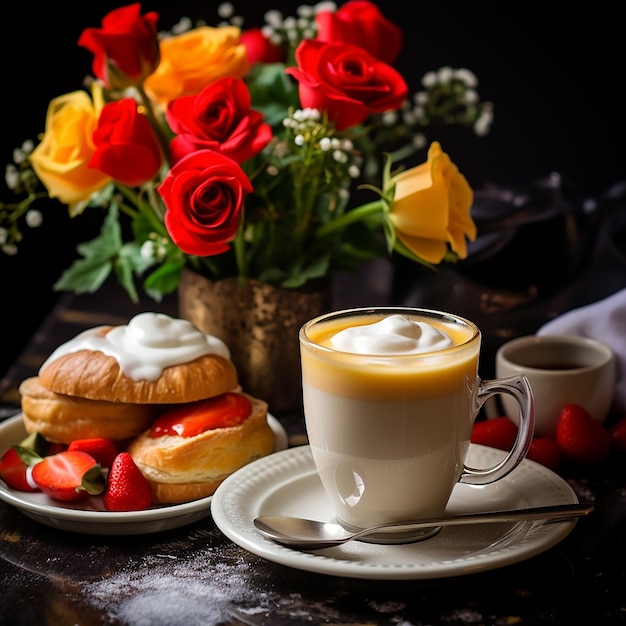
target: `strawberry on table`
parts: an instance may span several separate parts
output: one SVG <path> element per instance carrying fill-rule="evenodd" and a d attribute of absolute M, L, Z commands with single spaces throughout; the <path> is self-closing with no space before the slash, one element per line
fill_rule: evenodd
<path fill-rule="evenodd" d="M 554 470 L 559 466 L 561 458 L 561 453 L 558 445 L 555 439 L 548 437 L 534 437 L 531 443 L 526 457 L 541 464 L 549 469 Z"/>
<path fill-rule="evenodd" d="M 612 444 L 615 449 L 621 452 L 626 452 L 626 416 L 625 416 L 614 424 L 609 430 L 609 434 L 612 441 Z"/>
<path fill-rule="evenodd" d="M 78 439 L 71 442 L 68 447 L 69 451 L 78 450 L 86 452 L 92 456 L 102 467 L 110 468 L 118 452 L 116 443 L 109 439 L 100 437 L 94 438 Z"/>
<path fill-rule="evenodd" d="M 153 499 L 153 492 L 150 484 L 140 471 L 130 454 L 126 452 L 121 452 L 116 457 L 111 467 L 108 477 L 106 490 L 103 497 L 103 503 L 106 511 L 132 511 L 148 509 Z"/>
<path fill-rule="evenodd" d="M 65 451 L 45 457 L 32 466 L 32 480 L 42 491 L 52 498 L 63 501 L 74 501 L 82 498 L 88 494 L 93 495 L 101 494 L 105 488 L 105 480 L 100 466 L 92 456 L 85 452 L 76 450 L 77 451 Z"/>
<path fill-rule="evenodd" d="M 608 432 L 601 423 L 593 419 L 589 413 L 581 406 L 577 404 L 569 404 L 562 409 L 557 423 L 556 440 L 562 455 L 567 460 L 583 464 L 592 464 L 600 462 L 608 456 L 611 446 L 611 439 Z"/>
<path fill-rule="evenodd" d="M 516 438 L 518 429 L 514 422 L 505 416 L 495 417 L 495 418 L 478 421 L 473 426 L 471 438 L 471 442 L 474 443 L 502 449 L 507 451 L 511 449 Z"/>

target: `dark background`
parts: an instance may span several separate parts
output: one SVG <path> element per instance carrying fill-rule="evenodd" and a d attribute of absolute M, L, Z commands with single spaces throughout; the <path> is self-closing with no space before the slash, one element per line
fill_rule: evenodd
<path fill-rule="evenodd" d="M 543 2 L 454 2 L 418 4 L 381 2 L 385 16 L 403 27 L 406 46 L 398 65 L 414 92 L 424 72 L 446 65 L 469 68 L 478 76 L 480 97 L 493 101 L 495 118 L 489 136 L 480 139 L 467 130 L 437 133 L 428 138 L 438 139 L 475 188 L 489 182 L 514 183 L 544 177 L 554 170 L 562 174 L 583 197 L 595 197 L 626 176 L 626 128 L 623 97 L 624 61 L 622 22 L 616 3 L 600 2 L 579 5 L 551 0 Z M 0 137 L 1 166 L 11 161 L 13 148 L 43 131 L 48 102 L 54 97 L 80 88 L 84 76 L 91 71 L 91 54 L 75 45 L 84 27 L 99 27 L 103 16 L 122 2 L 45 3 L 35 9 L 31 3 L 21 2 L 2 9 L 3 34 L 1 45 L 4 125 Z M 30 231 L 15 258 L 0 254 L 0 375 L 16 356 L 59 296 L 50 287 L 75 256 L 74 245 L 95 235 L 98 225 L 87 216 L 69 220 L 65 206 L 47 201 L 39 206 L 44 211 L 44 227 Z M 160 27 L 167 30 L 184 15 L 217 24 L 217 2 L 143 2 L 143 11 L 154 10 L 160 14 Z M 244 28 L 261 25 L 263 12 L 272 7 L 292 16 L 299 2 L 235 2 L 236 11 L 246 17 Z M 5 201 L 12 198 L 2 184 L 0 196 Z"/>

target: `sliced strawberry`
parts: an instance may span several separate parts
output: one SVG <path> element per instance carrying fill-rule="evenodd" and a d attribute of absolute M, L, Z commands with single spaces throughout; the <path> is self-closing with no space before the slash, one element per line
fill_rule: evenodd
<path fill-rule="evenodd" d="M 570 461 L 583 464 L 592 464 L 600 462 L 608 456 L 611 446 L 611 439 L 607 431 L 601 423 L 593 419 L 590 415 L 582 406 L 575 404 L 569 404 L 562 409 L 557 423 L 556 440 L 563 457 Z"/>
<path fill-rule="evenodd" d="M 505 416 L 501 416 L 490 419 L 478 421 L 474 424 L 471 437 L 471 442 L 510 451 L 516 438 L 518 429 L 514 422 Z"/>
<path fill-rule="evenodd" d="M 105 480 L 100 467 L 92 456 L 82 451 L 64 451 L 59 453 L 45 457 L 32 467 L 32 478 L 36 485 L 45 493 L 52 498 L 64 501 L 72 501 L 82 498 L 88 493 L 92 495 L 97 495 L 103 492 L 105 487 Z"/>
<path fill-rule="evenodd" d="M 0 459 L 0 476 L 9 487 L 27 492 L 33 492 L 38 491 L 38 487 L 29 478 L 29 472 L 28 467 L 40 460 L 42 456 L 48 453 L 49 443 L 39 433 L 35 432 L 30 434 L 19 443 L 6 450 Z"/>
<path fill-rule="evenodd" d="M 535 437 L 532 441 L 527 454 L 527 458 L 537 462 L 552 470 L 554 470 L 560 465 L 561 455 L 558 444 L 553 438 L 547 437 Z"/>
<path fill-rule="evenodd" d="M 111 440 L 106 438 L 89 438 L 87 439 L 78 439 L 71 442 L 68 447 L 69 451 L 79 450 L 89 453 L 102 467 L 110 468 L 118 452 L 116 443 Z"/>
<path fill-rule="evenodd" d="M 151 437 L 155 438 L 167 435 L 186 437 L 192 437 L 208 430 L 237 426 L 249 417 L 251 412 L 251 404 L 248 398 L 241 394 L 229 392 L 216 397 L 175 407 L 160 415 L 152 425 Z"/>
<path fill-rule="evenodd" d="M 617 422 L 609 429 L 609 434 L 612 442 L 612 446 L 617 450 L 621 452 L 626 452 L 626 417 L 624 417 Z"/>
<path fill-rule="evenodd" d="M 106 490 L 103 497 L 103 503 L 106 511 L 132 511 L 148 509 L 153 499 L 153 494 L 151 486 L 138 467 L 129 453 L 122 452 L 116 456 L 111 467 L 108 477 Z"/>
<path fill-rule="evenodd" d="M 30 492 L 38 491 L 38 486 L 29 483 L 27 476 L 28 464 L 24 462 L 18 453 L 16 445 L 5 451 L 0 460 L 0 478 L 10 487 L 21 491 Z"/>

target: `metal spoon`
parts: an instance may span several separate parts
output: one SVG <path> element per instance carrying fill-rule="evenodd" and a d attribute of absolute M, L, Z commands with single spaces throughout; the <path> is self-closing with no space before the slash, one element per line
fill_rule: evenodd
<path fill-rule="evenodd" d="M 586 504 L 567 504 L 532 508 L 463 514 L 451 517 L 431 518 L 415 521 L 398 522 L 374 526 L 355 532 L 349 532 L 338 524 L 281 515 L 264 515 L 254 519 L 254 525 L 263 535 L 274 541 L 290 547 L 306 550 L 318 550 L 335 546 L 357 539 L 361 539 L 376 533 L 398 530 L 402 528 L 403 532 L 437 526 L 449 526 L 467 524 L 542 520 L 546 522 L 558 522 L 586 515 L 593 511 L 594 506 Z"/>

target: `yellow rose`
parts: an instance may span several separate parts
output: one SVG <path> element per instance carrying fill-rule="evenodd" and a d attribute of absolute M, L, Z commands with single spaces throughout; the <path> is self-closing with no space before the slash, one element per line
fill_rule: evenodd
<path fill-rule="evenodd" d="M 183 95 L 194 95 L 200 92 L 203 87 L 219 78 L 226 77 L 242 78 L 248 73 L 249 65 L 245 46 L 239 43 L 240 29 L 236 27 L 221 27 L 217 28 L 205 26 L 191 30 L 179 35 L 162 40 L 160 44 L 161 61 L 157 69 L 145 82 L 145 88 L 152 98 L 164 106 L 176 97 Z"/>
<path fill-rule="evenodd" d="M 85 91 L 77 91 L 53 99 L 48 106 L 44 137 L 41 142 L 30 155 L 30 161 L 36 174 L 47 189 L 50 197 L 57 198 L 70 207 L 71 216 L 81 213 L 93 193 L 104 187 L 112 179 L 102 172 L 87 166 L 95 150 L 92 138 L 102 106 L 100 99 L 96 97 L 94 103 Z"/>
<path fill-rule="evenodd" d="M 397 237 L 411 252 L 432 264 L 440 264 L 448 250 L 448 246 L 462 259 L 467 257 L 467 238 L 473 241 L 476 236 L 476 226 L 470 215 L 470 211 L 473 201 L 473 192 L 466 179 L 452 162 L 447 154 L 443 152 L 438 142 L 433 142 L 429 149 L 427 162 L 392 177 L 391 184 L 395 186 L 395 194 L 390 209 L 389 218 L 395 229 Z"/>

